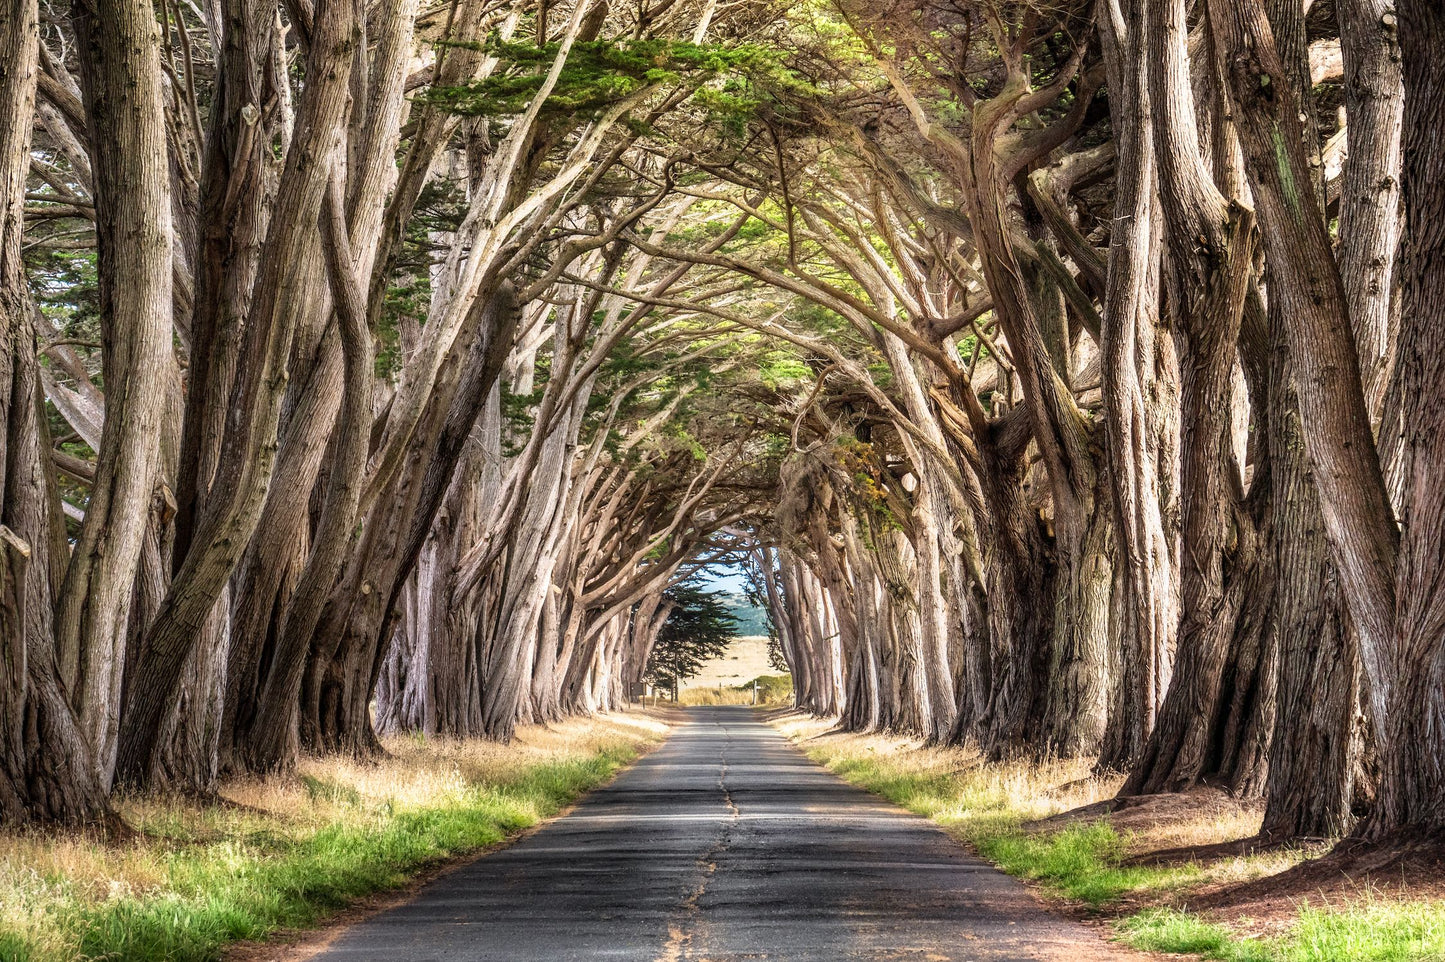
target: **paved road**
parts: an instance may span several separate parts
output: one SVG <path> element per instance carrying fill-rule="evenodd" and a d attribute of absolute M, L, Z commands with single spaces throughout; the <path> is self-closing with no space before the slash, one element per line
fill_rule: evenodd
<path fill-rule="evenodd" d="M 623 960 L 627 962 L 913 960 L 924 962 L 1112 958 L 1114 953 L 1090 930 L 1046 913 L 1019 884 L 981 862 L 929 823 L 848 785 L 812 762 L 746 708 L 694 708 L 666 743 L 569 814 L 513 846 L 478 860 L 424 887 L 415 899 L 350 928 L 318 958 L 328 961 L 560 962 L 564 960 Z"/>

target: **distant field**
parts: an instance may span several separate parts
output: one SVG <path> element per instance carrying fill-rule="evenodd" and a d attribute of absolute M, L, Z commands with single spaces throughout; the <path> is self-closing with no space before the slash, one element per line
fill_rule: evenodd
<path fill-rule="evenodd" d="M 704 664 L 699 675 L 683 683 L 682 691 L 700 688 L 740 685 L 762 675 L 775 675 L 780 673 L 768 664 L 768 638 L 759 636 L 735 638 L 720 658 Z"/>

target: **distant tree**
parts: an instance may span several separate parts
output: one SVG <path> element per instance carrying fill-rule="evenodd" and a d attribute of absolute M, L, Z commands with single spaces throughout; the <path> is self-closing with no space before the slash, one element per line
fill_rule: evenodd
<path fill-rule="evenodd" d="M 680 681 L 697 675 L 703 663 L 721 655 L 735 634 L 737 624 L 719 593 L 705 591 L 696 584 L 684 581 L 668 589 L 664 595 L 673 605 L 649 658 L 645 674 L 647 681 L 657 687 L 671 686 L 676 700 Z"/>

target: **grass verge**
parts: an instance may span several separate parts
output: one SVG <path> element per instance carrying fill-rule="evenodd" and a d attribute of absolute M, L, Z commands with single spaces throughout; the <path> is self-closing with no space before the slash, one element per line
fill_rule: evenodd
<path fill-rule="evenodd" d="M 656 718 L 639 715 L 571 721 L 551 729 L 522 729 L 513 745 L 396 738 L 387 744 L 392 756 L 374 764 L 341 759 L 309 759 L 293 779 L 237 781 L 224 787 L 221 802 L 203 804 L 172 799 L 131 799 L 119 805 L 136 838 L 116 845 L 80 837 L 31 834 L 0 836 L 0 961 L 57 962 L 80 959 L 213 960 L 236 941 L 263 939 L 278 930 L 308 927 L 360 897 L 401 886 L 429 866 L 486 848 L 560 811 L 587 790 L 607 780 L 667 730 Z"/>
<path fill-rule="evenodd" d="M 1281 897 L 1265 919 L 1186 911 L 1190 896 L 1283 872 L 1310 854 L 1299 850 L 1139 865 L 1136 856 L 1162 849 L 1218 843 L 1251 836 L 1258 830 L 1258 811 L 1249 807 L 1185 802 L 1151 822 L 1139 819 L 1122 829 L 1106 818 L 1038 822 L 1114 796 L 1120 780 L 1094 776 L 1086 759 L 1038 764 L 986 762 L 966 749 L 930 747 L 903 736 L 831 734 L 828 722 L 786 715 L 773 722 L 815 760 L 851 782 L 933 820 L 1008 873 L 1037 883 L 1045 896 L 1069 902 L 1076 910 L 1111 918 L 1118 940 L 1138 949 L 1235 962 L 1324 962 L 1341 959 L 1368 962 L 1445 961 L 1445 903 L 1367 889 L 1355 898 L 1296 902 Z"/>

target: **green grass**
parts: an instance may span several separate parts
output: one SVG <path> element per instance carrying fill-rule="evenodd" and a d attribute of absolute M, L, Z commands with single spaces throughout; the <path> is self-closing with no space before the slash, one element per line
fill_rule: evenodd
<path fill-rule="evenodd" d="M 1103 821 L 1038 835 L 1023 832 L 1019 825 L 1028 817 L 1013 806 L 1007 793 L 976 777 L 981 769 L 964 772 L 907 772 L 889 760 L 865 757 L 828 757 L 824 752 L 813 755 L 847 780 L 941 824 L 974 845 L 982 855 L 1010 874 L 1040 882 L 1050 893 L 1100 907 L 1134 891 L 1174 889 L 1199 876 L 1197 866 L 1161 867 L 1123 866 L 1128 840 Z"/>
<path fill-rule="evenodd" d="M 113 959 L 134 962 L 218 959 L 229 942 L 262 938 L 278 929 L 307 926 L 361 896 L 400 886 L 427 866 L 492 845 L 554 813 L 613 774 L 637 754 L 632 746 L 616 745 L 586 756 L 530 765 L 505 778 L 462 787 L 439 804 L 403 809 L 389 801 L 370 805 L 353 789 L 314 778 L 304 779 L 307 795 L 341 807 L 329 824 L 292 833 L 257 818 L 232 823 L 253 828 L 210 841 L 195 842 L 195 829 L 162 817 L 139 827 L 149 842 L 162 845 L 161 883 L 146 890 L 95 899 L 60 877 L 36 878 L 28 897 L 32 914 L 27 929 L 17 929 L 7 914 L 0 921 L 0 959 L 30 962 L 78 959 Z"/>
<path fill-rule="evenodd" d="M 1369 902 L 1338 909 L 1302 905 L 1296 922 L 1286 935 L 1266 939 L 1240 938 L 1225 926 L 1211 923 L 1189 913 L 1162 909 L 1150 910 L 1120 921 L 1118 928 L 1125 942 L 1142 950 L 1175 953 L 1194 953 L 1205 959 L 1238 962 L 1422 962 L 1445 959 L 1445 908 L 1438 904 Z"/>
<path fill-rule="evenodd" d="M 1239 960 L 1269 959 L 1266 946 L 1256 941 L 1238 940 L 1227 927 L 1206 921 L 1194 914 L 1166 909 L 1151 909 L 1122 920 L 1117 927 L 1125 942 L 1136 948 L 1147 951 L 1196 954 L 1206 959 Z"/>
<path fill-rule="evenodd" d="M 1076 825 L 1054 832 L 1028 833 L 1020 826 L 1049 812 L 1041 799 L 1048 792 L 1048 776 L 1032 777 L 1015 769 L 985 765 L 950 767 L 922 752 L 875 750 L 862 741 L 843 741 L 810 748 L 809 755 L 849 781 L 936 822 L 967 841 L 1006 873 L 1038 882 L 1047 894 L 1071 899 L 1105 913 L 1127 895 L 1134 905 L 1185 892 L 1208 878 L 1200 865 L 1134 866 L 1125 864 L 1130 840 L 1103 821 Z M 1115 927 L 1120 941 L 1144 951 L 1187 954 L 1223 962 L 1445 962 L 1445 903 L 1401 902 L 1376 898 L 1337 906 L 1301 905 L 1294 921 L 1283 934 L 1254 938 L 1198 915 L 1171 908 L 1154 908 L 1116 918 Z"/>
<path fill-rule="evenodd" d="M 1161 867 L 1123 866 L 1122 862 L 1127 852 L 1127 840 L 1106 823 L 1099 822 L 1071 827 L 1057 833 L 1034 836 L 1015 831 L 984 833 L 975 841 L 980 853 L 1010 874 L 1040 882 L 1057 894 L 1098 907 L 1114 902 L 1125 894 L 1176 889 L 1201 877 L 1202 873 L 1196 865 Z"/>

